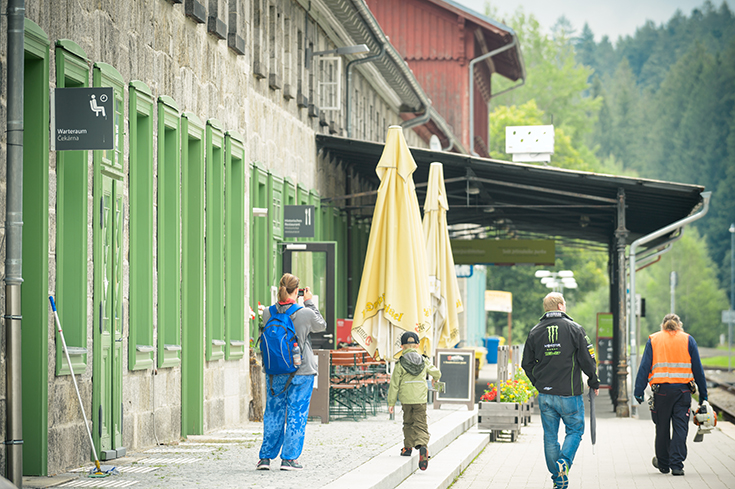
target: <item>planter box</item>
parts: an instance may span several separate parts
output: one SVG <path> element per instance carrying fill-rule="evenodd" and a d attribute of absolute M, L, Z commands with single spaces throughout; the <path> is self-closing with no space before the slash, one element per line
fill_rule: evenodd
<path fill-rule="evenodd" d="M 478 428 L 481 429 L 497 431 L 510 430 L 519 433 L 523 422 L 524 412 L 521 403 L 497 402 L 478 402 Z"/>

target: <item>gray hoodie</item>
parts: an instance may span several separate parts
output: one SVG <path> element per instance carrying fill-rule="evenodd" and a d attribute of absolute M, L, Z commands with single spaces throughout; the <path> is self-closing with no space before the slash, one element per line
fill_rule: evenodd
<path fill-rule="evenodd" d="M 311 299 L 304 302 L 304 307 L 295 312 L 291 317 L 298 338 L 298 342 L 302 352 L 302 363 L 295 375 L 317 375 L 317 364 L 314 356 L 309 333 L 315 332 L 322 332 L 326 330 L 327 324 L 319 311 Z M 284 305 L 278 304 L 276 306 L 279 313 L 283 313 L 293 305 L 289 303 Z M 267 306 L 263 313 L 263 324 L 266 324 L 270 316 L 270 311 Z"/>

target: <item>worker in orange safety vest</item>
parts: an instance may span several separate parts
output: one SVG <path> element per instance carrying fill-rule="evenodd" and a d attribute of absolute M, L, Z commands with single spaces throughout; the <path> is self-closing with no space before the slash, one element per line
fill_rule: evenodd
<path fill-rule="evenodd" d="M 699 402 L 700 406 L 707 398 L 707 388 L 696 342 L 692 336 L 684 332 L 680 318 L 675 314 L 667 314 L 662 322 L 660 331 L 649 336 L 641 361 L 635 384 L 634 397 L 641 404 L 646 386 L 650 384 L 653 395 L 651 415 L 656 427 L 655 456 L 652 461 L 654 467 L 664 474 L 671 472 L 674 476 L 684 476 L 683 463 L 687 455 L 686 440 L 691 412 L 691 397 L 695 390 L 695 383 L 699 390 Z"/>

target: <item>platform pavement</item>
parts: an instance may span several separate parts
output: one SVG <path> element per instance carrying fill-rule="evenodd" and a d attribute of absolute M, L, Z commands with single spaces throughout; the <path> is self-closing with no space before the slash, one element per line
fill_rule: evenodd
<path fill-rule="evenodd" d="M 426 471 L 417 470 L 418 456 L 402 457 L 398 455 L 401 444 L 401 412 L 392 421 L 386 412 L 360 420 L 335 420 L 326 425 L 311 419 L 307 426 L 306 444 L 301 459 L 305 469 L 298 472 L 280 471 L 276 460 L 270 471 L 254 471 L 262 435 L 262 423 L 252 423 L 232 429 L 214 431 L 179 444 L 151 448 L 111 462 L 121 469 L 122 474 L 104 479 L 88 479 L 75 472 L 42 478 L 24 478 L 24 488 L 58 487 L 209 488 L 247 488 L 292 489 L 330 488 L 420 489 L 551 488 L 552 484 L 544 462 L 541 423 L 536 413 L 515 442 L 489 442 L 489 435 L 472 426 L 474 419 L 464 406 L 443 406 L 441 410 L 429 409 L 432 458 Z M 653 425 L 644 409 L 638 418 L 616 418 L 608 394 L 603 390 L 597 401 L 597 442 L 594 453 L 587 430 L 570 475 L 570 488 L 735 488 L 735 426 L 726 422 L 701 443 L 692 443 L 695 429 L 691 425 L 684 478 L 661 474 L 650 465 L 653 454 Z M 478 384 L 493 380 L 494 367 L 483 368 Z"/>

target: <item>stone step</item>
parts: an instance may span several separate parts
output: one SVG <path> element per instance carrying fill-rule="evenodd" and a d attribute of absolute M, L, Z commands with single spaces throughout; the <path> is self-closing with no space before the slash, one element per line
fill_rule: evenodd
<path fill-rule="evenodd" d="M 418 470 L 400 484 L 396 489 L 447 489 L 462 472 L 488 444 L 490 440 L 489 434 L 471 430 L 461 435 L 435 456 L 431 456 L 427 470 L 423 471 Z"/>
<path fill-rule="evenodd" d="M 326 485 L 323 489 L 342 489 L 346 487 L 353 489 L 392 489 L 396 487 L 418 469 L 419 452 L 415 450 L 411 457 L 399 456 L 403 443 L 401 442 L 386 450 L 362 465 Z M 431 440 L 429 444 L 429 453 L 438 455 L 455 440 L 469 429 L 476 425 L 477 419 L 477 410 L 469 411 L 457 411 L 430 425 Z"/>

